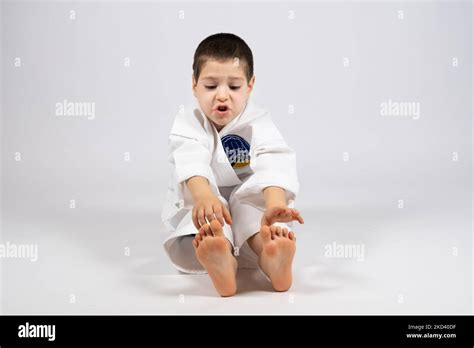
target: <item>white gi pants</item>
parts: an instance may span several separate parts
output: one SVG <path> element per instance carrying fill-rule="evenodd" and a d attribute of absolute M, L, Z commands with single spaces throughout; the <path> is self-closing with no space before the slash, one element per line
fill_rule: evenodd
<path fill-rule="evenodd" d="M 240 185 L 229 187 L 219 187 L 220 195 L 219 199 L 224 202 L 226 206 L 229 210 L 232 218 L 232 225 L 225 224 L 223 228 L 224 235 L 230 242 L 234 249 L 234 253 L 238 262 L 238 268 L 258 269 L 258 257 L 248 245 L 247 239 L 256 233 L 260 231 L 263 211 L 251 205 L 239 201 L 234 195 L 234 193 Z M 207 273 L 196 258 L 192 241 L 198 231 L 192 221 L 192 211 L 189 211 L 181 221 L 175 233 L 170 237 L 164 241 L 163 245 L 173 265 L 179 270 L 186 273 Z M 274 225 L 288 228 L 288 225 L 284 223 L 275 223 Z"/>

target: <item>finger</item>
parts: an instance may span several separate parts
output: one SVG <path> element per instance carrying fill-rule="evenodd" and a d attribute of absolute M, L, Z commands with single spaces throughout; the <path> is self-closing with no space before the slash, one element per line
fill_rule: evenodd
<path fill-rule="evenodd" d="M 198 217 L 198 221 L 200 225 L 201 226 L 205 225 L 207 223 L 205 219 L 205 215 L 204 217 L 205 212 L 203 208 L 200 208 L 197 215 Z"/>
<path fill-rule="evenodd" d="M 214 214 L 216 218 L 221 224 L 223 227 L 224 225 L 224 220 L 221 207 L 219 206 L 214 206 L 213 211 L 214 209 Z"/>
<path fill-rule="evenodd" d="M 298 210 L 294 209 L 292 209 L 292 213 L 293 219 L 297 220 L 299 223 L 304 224 L 304 220 L 300 214 L 300 212 Z"/>
<path fill-rule="evenodd" d="M 290 209 L 286 208 L 276 208 L 273 215 L 272 223 L 277 222 L 288 222 L 292 220 L 292 214 Z"/>
<path fill-rule="evenodd" d="M 215 217 L 212 205 L 210 205 L 205 208 L 205 215 L 208 223 L 209 223 L 215 219 Z"/>
<path fill-rule="evenodd" d="M 232 220 L 229 210 L 228 211 L 227 207 L 223 206 L 222 208 L 224 219 L 225 217 L 225 221 L 229 224 L 232 224 Z"/>
<path fill-rule="evenodd" d="M 192 215 L 192 219 L 193 223 L 197 230 L 198 229 L 199 231 L 200 225 L 198 221 L 197 214 L 197 209 L 195 208 L 193 208 Z"/>
<path fill-rule="evenodd" d="M 274 213 L 275 215 L 280 216 L 284 216 L 286 211 L 286 209 L 284 208 L 277 207 L 276 209 L 275 207 Z"/>
<path fill-rule="evenodd" d="M 287 217 L 289 216 L 279 216 L 274 218 L 273 218 L 271 222 L 273 223 L 280 222 L 288 222 L 292 221 L 292 217 L 291 216 Z"/>
<path fill-rule="evenodd" d="M 292 214 L 292 213 L 291 209 L 284 209 L 283 213 L 282 213 L 285 218 L 291 218 Z"/>
<path fill-rule="evenodd" d="M 298 215 L 293 218 L 296 219 L 300 224 L 304 224 L 304 220 L 301 215 Z"/>

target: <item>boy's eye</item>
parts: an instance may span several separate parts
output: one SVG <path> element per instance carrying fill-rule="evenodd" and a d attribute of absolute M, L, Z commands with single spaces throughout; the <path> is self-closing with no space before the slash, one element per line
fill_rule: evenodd
<path fill-rule="evenodd" d="M 230 86 L 230 89 L 235 90 L 241 89 L 239 88 L 242 86 Z M 216 88 L 216 86 L 205 86 L 205 88 L 211 90 Z"/>

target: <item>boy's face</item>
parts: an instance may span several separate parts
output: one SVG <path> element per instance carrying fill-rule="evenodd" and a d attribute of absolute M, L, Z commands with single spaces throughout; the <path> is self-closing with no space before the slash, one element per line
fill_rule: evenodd
<path fill-rule="evenodd" d="M 231 59 L 224 61 L 217 61 L 212 59 L 205 62 L 197 82 L 193 74 L 193 94 L 197 99 L 202 110 L 205 114 L 214 124 L 218 131 L 240 114 L 243 109 L 252 90 L 255 80 L 254 75 L 248 83 L 244 72 L 243 64 L 239 64 Z"/>

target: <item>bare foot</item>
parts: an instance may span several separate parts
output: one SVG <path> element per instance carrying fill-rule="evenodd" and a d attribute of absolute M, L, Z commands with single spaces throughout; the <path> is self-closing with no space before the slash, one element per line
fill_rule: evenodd
<path fill-rule="evenodd" d="M 214 219 L 210 224 L 206 224 L 201 226 L 192 243 L 195 249 L 197 259 L 208 273 L 216 289 L 221 296 L 233 296 L 236 292 L 236 281 L 237 261 L 232 253 L 232 246 L 224 235 L 221 223 Z"/>
<path fill-rule="evenodd" d="M 294 233 L 284 228 L 273 226 L 262 226 L 260 233 L 263 244 L 263 248 L 259 258 L 259 265 L 262 270 L 271 280 L 273 288 L 277 291 L 286 291 L 291 287 L 292 281 L 292 263 L 296 248 L 295 237 Z"/>

